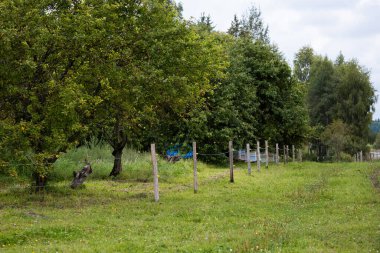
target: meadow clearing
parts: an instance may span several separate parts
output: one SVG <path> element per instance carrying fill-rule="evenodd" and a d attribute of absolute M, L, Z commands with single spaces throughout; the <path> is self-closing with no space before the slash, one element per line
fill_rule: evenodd
<path fill-rule="evenodd" d="M 199 163 L 199 192 L 195 195 L 192 187 L 192 160 L 183 160 L 173 164 L 159 160 L 160 202 L 154 203 L 150 160 L 149 155 L 129 151 L 124 157 L 124 173 L 114 180 L 107 177 L 113 161 L 99 149 L 91 151 L 94 172 L 81 188 L 74 190 L 69 188 L 72 170 L 80 167 L 78 163 L 89 151 L 84 149 L 70 153 L 58 160 L 46 192 L 38 194 L 31 193 L 30 182 L 21 175 L 13 178 L 1 177 L 0 200 L 0 252 L 7 252 L 380 252 L 380 163 L 292 163 L 275 165 L 271 164 L 268 169 L 262 168 L 260 173 L 253 169 L 253 174 L 248 176 L 245 163 L 236 164 L 235 183 L 230 183 L 228 166 L 215 166 Z"/>

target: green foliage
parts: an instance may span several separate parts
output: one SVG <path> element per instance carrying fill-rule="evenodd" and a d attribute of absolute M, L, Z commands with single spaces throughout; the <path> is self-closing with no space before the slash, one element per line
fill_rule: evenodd
<path fill-rule="evenodd" d="M 181 129 L 192 113 L 202 106 L 204 95 L 213 88 L 210 79 L 218 77 L 224 66 L 221 47 L 215 44 L 216 40 L 210 36 L 200 36 L 195 26 L 189 24 L 178 17 L 178 13 L 175 7 L 167 1 L 146 1 L 141 4 L 134 2 L 136 10 L 132 15 L 122 15 L 125 11 L 119 3 L 106 8 L 101 4 L 94 12 L 110 18 L 111 21 L 101 23 L 106 31 L 113 36 L 107 40 L 103 39 L 100 44 L 101 54 L 101 61 L 89 63 L 89 75 L 94 79 L 86 87 L 86 94 L 96 94 L 101 99 L 90 116 L 89 123 L 94 134 L 107 141 L 113 148 L 113 152 L 116 160 L 120 159 L 124 147 L 127 143 L 146 148 L 153 142 L 164 143 L 171 138 L 175 138 L 178 133 L 177 129 Z M 115 163 L 114 169 L 111 174 L 116 175 L 121 171 L 121 165 Z M 99 85 L 92 85 L 99 82 Z"/>
<path fill-rule="evenodd" d="M 343 120 L 346 124 L 350 125 L 353 135 L 361 139 L 360 144 L 363 148 L 366 144 L 369 133 L 369 126 L 372 121 L 372 113 L 374 110 L 373 106 L 376 101 L 375 91 L 370 81 L 369 72 L 360 66 L 354 59 L 337 66 L 336 75 L 338 80 L 337 89 L 337 106 L 336 104 L 337 117 Z"/>
<path fill-rule="evenodd" d="M 380 149 L 380 134 L 379 132 L 376 136 L 375 143 L 374 144 L 374 148 L 379 149 Z"/>
<path fill-rule="evenodd" d="M 109 170 L 113 163 L 112 148 L 107 144 L 103 144 L 101 145 L 91 145 L 90 147 L 84 146 L 76 149 L 70 150 L 59 158 L 54 165 L 54 170 L 49 176 L 51 180 L 58 182 L 64 180 L 72 180 L 72 172 L 80 170 L 89 161 L 94 172 L 89 176 L 93 180 L 103 180 L 108 178 Z M 124 181 L 147 182 L 153 180 L 151 157 L 150 153 L 136 151 L 130 148 L 125 148 L 123 151 L 122 165 L 124 169 L 114 180 Z M 160 168 L 159 176 L 161 181 L 169 182 L 185 173 L 189 173 L 192 168 L 192 160 L 187 160 L 183 159 L 175 163 L 170 163 L 160 157 L 158 159 L 158 165 Z"/>
<path fill-rule="evenodd" d="M 1 160 L 9 164 L 12 160 L 17 159 L 21 162 L 26 159 L 34 167 L 33 171 L 42 176 L 46 175 L 59 154 L 74 146 L 81 144 L 93 136 L 106 140 L 113 146 L 115 156 L 121 156 L 121 152 L 126 144 L 142 145 L 155 141 L 162 141 L 159 137 L 167 134 L 162 129 L 190 117 L 191 113 L 202 105 L 204 95 L 212 89 L 211 78 L 218 78 L 225 65 L 222 57 L 223 51 L 210 36 L 200 36 L 195 27 L 180 18 L 180 6 L 171 1 L 76 1 L 72 2 L 30 1 L 6 1 L 0 5 L 3 38 L 0 43 L 2 63 L 0 69 L 1 78 L 0 111 L 2 116 L 0 128 L 1 133 L 0 149 L 8 150 L 1 155 Z"/>
<path fill-rule="evenodd" d="M 337 101 L 336 94 L 336 84 L 334 81 L 334 66 L 332 62 L 326 57 L 322 57 L 316 56 L 313 61 L 313 64 L 311 68 L 310 81 L 308 93 L 308 106 L 310 114 L 310 118 L 312 125 L 320 124 L 326 126 L 332 122 L 334 118 L 335 106 Z"/>
<path fill-rule="evenodd" d="M 353 156 L 350 154 L 343 152 L 341 153 L 340 153 L 339 157 L 336 157 L 336 160 L 344 162 L 353 162 L 354 160 Z"/>
<path fill-rule="evenodd" d="M 356 60 L 352 60 L 346 61 L 341 52 L 334 63 L 328 58 L 313 54 L 312 48 L 308 47 L 303 47 L 296 55 L 294 62 L 294 70 L 295 74 L 299 80 L 306 83 L 307 91 L 307 105 L 309 112 L 311 125 L 315 127 L 318 126 L 324 128 L 332 124 L 334 120 L 340 120 L 346 125 L 351 136 L 346 148 L 346 152 L 353 154 L 358 151 L 366 149 L 366 145 L 370 137 L 369 130 L 369 125 L 372 119 L 373 106 L 376 101 L 374 89 L 370 81 L 370 76 L 368 71 L 364 68 L 360 66 Z M 313 142 L 320 151 L 321 149 L 318 143 L 320 136 L 314 136 L 317 138 Z"/>
<path fill-rule="evenodd" d="M 306 47 L 303 47 L 296 53 L 295 58 L 293 62 L 293 69 L 295 77 L 301 82 L 304 83 L 309 81 L 311 69 L 312 62 L 314 57 L 314 53 L 312 48 L 308 46 L 304 46 Z"/>
<path fill-rule="evenodd" d="M 30 164 L 29 170 L 34 172 L 38 176 L 45 176 L 58 155 L 69 147 L 75 146 L 88 128 L 81 124 L 79 115 L 85 112 L 90 103 L 81 93 L 81 85 L 72 81 L 75 71 L 79 69 L 81 62 L 86 58 L 83 54 L 79 60 L 77 56 L 81 51 L 78 47 L 85 47 L 89 43 L 80 36 L 76 37 L 72 27 L 80 16 L 71 12 L 78 8 L 75 4 L 71 6 L 61 5 L 52 5 L 50 1 L 3 1 L 0 7 L 3 38 L 0 43 L 2 63 L 0 67 L 0 85 L 1 89 L 0 98 L 1 102 L 0 111 L 2 116 L 0 131 L 6 133 L 0 137 L 1 149 L 8 150 L 1 155 L 1 159 L 10 164 L 15 161 Z"/>
<path fill-rule="evenodd" d="M 344 121 L 338 120 L 337 121 L 333 121 L 331 124 L 326 127 L 324 131 L 321 135 L 321 139 L 324 144 L 330 147 L 331 147 L 331 149 L 335 155 L 337 160 L 339 161 L 341 156 L 341 152 L 344 150 L 345 146 L 349 143 L 350 139 L 350 135 L 349 130 L 347 125 L 342 122 Z"/>
<path fill-rule="evenodd" d="M 206 128 L 195 140 L 200 140 L 201 153 L 220 154 L 226 152 L 228 141 L 233 139 L 235 148 L 245 147 L 246 143 L 254 144 L 258 140 L 271 140 L 281 143 L 290 143 L 299 144 L 303 142 L 309 131 L 307 113 L 304 106 L 304 98 L 305 88 L 303 84 L 298 83 L 292 78 L 290 68 L 277 49 L 259 41 L 255 42 L 246 38 L 239 38 L 229 42 L 228 47 L 230 65 L 226 71 L 226 79 L 217 86 L 207 101 L 206 114 L 201 116 L 206 118 Z M 224 163 L 224 156 L 212 156 L 205 159 L 218 160 L 219 157 Z"/>
<path fill-rule="evenodd" d="M 266 44 L 270 44 L 269 31 L 268 26 L 264 24 L 261 14 L 262 14 L 260 9 L 253 5 L 252 5 L 247 12 L 247 14 L 241 17 L 240 21 L 235 14 L 234 19 L 231 24 L 231 27 L 229 28 L 227 33 L 236 37 L 246 38 L 252 40 L 256 41 L 256 40 Z"/>

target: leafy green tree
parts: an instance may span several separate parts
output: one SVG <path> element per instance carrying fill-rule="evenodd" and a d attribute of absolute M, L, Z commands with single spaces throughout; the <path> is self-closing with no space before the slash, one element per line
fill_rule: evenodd
<path fill-rule="evenodd" d="M 323 143 L 327 146 L 331 148 L 331 149 L 334 153 L 338 161 L 339 160 L 341 159 L 341 154 L 344 150 L 346 145 L 350 142 L 350 134 L 348 125 L 347 125 L 341 120 L 337 120 L 335 121 L 334 121 L 326 127 L 324 131 L 321 135 L 321 139 Z"/>
<path fill-rule="evenodd" d="M 229 53 L 230 64 L 226 71 L 226 79 L 216 87 L 207 102 L 206 118 L 207 126 L 202 144 L 203 152 L 212 153 L 223 153 L 229 140 L 233 140 L 236 147 L 244 147 L 246 143 L 256 143 L 256 140 L 274 140 L 281 143 L 300 143 L 305 139 L 308 129 L 308 119 L 304 104 L 304 87 L 292 77 L 290 68 L 277 49 L 260 41 L 253 41 L 249 38 L 242 37 L 231 41 L 226 45 Z"/>
<path fill-rule="evenodd" d="M 301 82 L 303 83 L 307 83 L 309 81 L 310 77 L 311 67 L 314 56 L 314 52 L 312 48 L 308 46 L 304 46 L 306 47 L 303 47 L 296 53 L 295 58 L 293 62 L 293 69 L 295 77 Z"/>
<path fill-rule="evenodd" d="M 309 83 L 308 98 L 308 105 L 310 116 L 311 123 L 315 126 L 319 124 L 323 126 L 327 126 L 332 122 L 334 118 L 337 100 L 336 87 L 334 68 L 333 63 L 326 57 L 316 56 L 313 61 Z"/>
<path fill-rule="evenodd" d="M 87 23 L 85 29 L 82 23 L 84 17 L 77 12 L 86 12 L 86 9 L 79 9 L 77 3 L 70 4 L 65 2 L 31 1 L 3 1 L 0 7 L 1 17 L 0 21 L 3 35 L 0 46 L 1 50 L 0 81 L 1 90 L 0 94 L 1 130 L 0 145 L 3 150 L 8 149 L 1 156 L 6 162 L 21 161 L 29 163 L 38 187 L 44 187 L 49 170 L 60 153 L 77 144 L 87 129 L 80 121 L 80 115 L 85 113 L 95 101 L 81 92 L 82 86 L 74 80 L 76 71 L 81 68 L 89 54 L 85 54 L 87 47 L 96 40 L 89 31 L 92 23 Z M 85 33 L 88 40 L 83 39 Z"/>
<path fill-rule="evenodd" d="M 370 81 L 370 74 L 354 60 L 346 61 L 341 51 L 334 63 L 326 57 L 316 55 L 312 56 L 312 48 L 302 48 L 296 56 L 294 67 L 294 71 L 300 81 L 304 81 L 307 85 L 307 105 L 309 110 L 310 120 L 313 127 L 326 127 L 331 124 L 334 120 L 340 120 L 347 125 L 350 130 L 351 135 L 350 142 L 345 151 L 352 154 L 360 150 L 365 150 L 366 145 L 370 136 L 368 127 L 372 119 L 373 106 L 376 101 L 374 89 Z M 305 73 L 303 73 L 304 59 L 308 59 Z"/>
<path fill-rule="evenodd" d="M 135 9 L 131 14 L 130 7 L 126 10 L 121 3 L 114 3 L 105 9 L 104 4 L 96 8 L 98 15 L 106 16 L 108 20 L 103 25 L 106 32 L 113 35 L 100 41 L 102 51 L 98 54 L 99 60 L 95 62 L 89 63 L 87 78 L 87 94 L 95 94 L 102 100 L 97 105 L 89 120 L 91 128 L 96 135 L 105 140 L 113 147 L 114 165 L 110 175 L 117 176 L 122 170 L 121 158 L 126 144 L 143 145 L 154 141 L 160 143 L 174 135 L 174 131 L 171 127 L 178 122 L 182 122 L 189 118 L 190 113 L 202 104 L 203 97 L 212 87 L 210 79 L 217 76 L 223 66 L 220 56 L 223 52 L 220 47 L 215 44 L 213 39 L 198 34 L 197 29 L 179 18 L 175 7 L 166 0 L 159 1 L 148 1 L 134 4 Z"/>
<path fill-rule="evenodd" d="M 353 135 L 357 137 L 361 147 L 363 150 L 367 142 L 369 134 L 369 126 L 372 121 L 372 113 L 374 110 L 374 104 L 376 100 L 375 92 L 370 80 L 369 72 L 362 68 L 354 59 L 337 66 L 336 74 L 337 84 L 337 96 L 336 113 L 337 117 L 350 126 Z"/>

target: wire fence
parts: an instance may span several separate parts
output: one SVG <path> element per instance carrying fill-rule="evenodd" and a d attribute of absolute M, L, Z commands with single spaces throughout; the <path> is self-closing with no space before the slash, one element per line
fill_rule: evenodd
<path fill-rule="evenodd" d="M 232 141 L 229 144 L 229 151 L 225 152 L 209 153 L 196 152 L 196 142 L 193 143 L 193 150 L 195 151 L 192 156 L 194 163 L 194 192 L 197 192 L 197 157 L 203 158 L 212 157 L 218 157 L 227 160 L 225 160 L 230 169 L 230 182 L 234 182 L 233 172 L 234 168 L 234 161 L 241 161 L 247 163 L 248 174 L 251 174 L 252 166 L 251 168 L 251 163 L 256 163 L 257 169 L 259 172 L 262 164 L 264 164 L 267 169 L 269 164 L 278 164 L 283 162 L 285 164 L 289 162 L 302 162 L 303 158 L 302 149 L 298 149 L 293 145 L 281 145 L 278 144 L 270 146 L 266 140 L 264 147 L 258 141 L 256 145 L 250 146 L 248 143 L 246 149 L 233 149 Z M 6 162 L 0 161 L 0 167 L 20 167 L 25 171 L 21 172 L 25 175 L 28 174 L 32 176 L 33 170 L 30 168 L 41 166 L 51 166 L 55 163 L 48 162 L 44 163 L 23 162 L 19 163 L 11 162 Z M 371 152 L 364 157 L 362 150 L 353 156 L 353 161 L 360 162 L 367 160 L 380 160 L 380 150 Z M 320 161 L 331 160 L 337 157 L 335 156 L 323 155 L 325 156 L 316 156 Z M 159 174 L 155 172 L 154 178 L 154 182 L 157 182 L 157 188 L 158 186 L 158 178 L 155 177 Z M 42 187 L 37 183 L 33 186 L 37 189 Z M 79 162 L 71 162 L 76 165 L 82 164 L 83 160 Z M 152 145 L 151 152 L 156 155 Z M 119 158 L 112 158 L 113 162 Z M 157 160 L 153 166 L 153 167 L 157 166 Z M 158 193 L 155 192 L 156 197 Z M 158 196 L 156 200 L 158 202 Z"/>

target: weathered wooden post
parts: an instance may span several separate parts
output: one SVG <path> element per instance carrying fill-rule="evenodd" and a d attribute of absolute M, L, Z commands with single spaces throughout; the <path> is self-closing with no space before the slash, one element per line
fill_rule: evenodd
<path fill-rule="evenodd" d="M 193 166 L 194 182 L 194 193 L 197 193 L 198 191 L 198 186 L 197 169 L 197 155 L 196 142 L 193 142 L 193 161 L 194 165 Z"/>
<path fill-rule="evenodd" d="M 154 194 L 155 202 L 158 202 L 159 200 L 159 193 L 158 176 L 158 172 L 157 159 L 156 155 L 155 144 L 151 144 L 151 154 L 153 167 L 153 171 L 154 189 Z"/>
<path fill-rule="evenodd" d="M 279 158 L 279 146 L 277 142 L 276 145 L 276 156 L 275 160 L 276 164 L 278 164 L 280 159 Z"/>
<path fill-rule="evenodd" d="M 283 149 L 284 163 L 285 165 L 287 163 L 286 152 L 286 145 L 283 145 Z"/>
<path fill-rule="evenodd" d="M 286 149 L 287 163 L 290 159 L 289 152 L 289 145 L 286 145 Z"/>
<path fill-rule="evenodd" d="M 292 145 L 292 162 L 295 162 L 295 147 L 296 146 Z"/>
<path fill-rule="evenodd" d="M 363 162 L 363 153 L 364 152 L 360 151 L 360 162 Z"/>
<path fill-rule="evenodd" d="M 232 183 L 234 182 L 234 178 L 233 163 L 233 145 L 232 141 L 229 141 L 229 156 L 230 172 L 230 182 Z"/>
<path fill-rule="evenodd" d="M 302 149 L 298 149 L 298 153 L 299 159 L 298 157 L 299 162 L 302 162 Z"/>
<path fill-rule="evenodd" d="M 260 149 L 260 143 L 261 142 L 257 141 L 257 152 L 256 150 L 257 154 L 256 158 L 257 160 L 257 169 L 259 173 L 261 168 L 261 164 Z"/>
<path fill-rule="evenodd" d="M 248 167 L 248 174 L 251 175 L 251 166 L 250 151 L 250 145 L 248 144 L 246 144 L 246 159 Z"/>
<path fill-rule="evenodd" d="M 266 163 L 266 168 L 268 168 L 269 162 L 269 157 L 268 146 L 268 142 L 269 141 L 265 140 L 265 149 Z"/>

